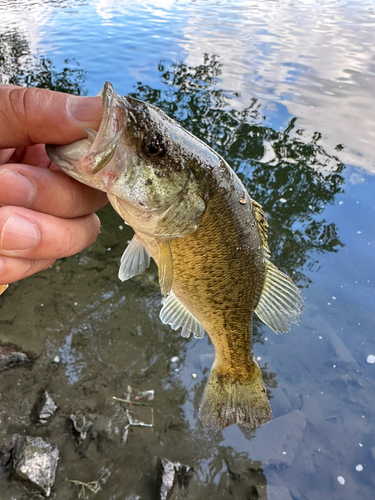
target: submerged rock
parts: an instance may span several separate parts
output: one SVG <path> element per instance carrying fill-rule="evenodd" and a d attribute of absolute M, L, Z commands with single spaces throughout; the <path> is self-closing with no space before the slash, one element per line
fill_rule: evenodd
<path fill-rule="evenodd" d="M 15 366 L 22 365 L 28 363 L 32 361 L 32 357 L 28 354 L 22 351 L 20 347 L 13 344 L 6 344 L 4 345 L 0 345 L 0 372 L 11 368 Z"/>
<path fill-rule="evenodd" d="M 50 394 L 46 391 L 42 390 L 39 394 L 37 399 L 31 411 L 30 417 L 33 422 L 38 423 L 45 424 L 48 420 L 54 413 L 57 409 L 56 405 Z"/>
<path fill-rule="evenodd" d="M 71 424 L 73 434 L 78 444 L 80 444 L 86 439 L 88 431 L 90 430 L 93 425 L 92 421 L 87 420 L 85 416 L 80 414 L 72 414 L 68 417 Z"/>
<path fill-rule="evenodd" d="M 11 464 L 12 452 L 15 445 L 19 437 L 18 433 L 6 437 L 0 444 L 0 471 L 8 470 Z"/>
<path fill-rule="evenodd" d="M 179 489 L 185 489 L 187 488 L 192 475 L 192 469 L 178 462 L 174 463 L 166 459 L 161 459 L 162 475 L 162 482 L 160 490 L 160 500 L 166 500 L 169 494 L 174 488 L 177 483 Z"/>
<path fill-rule="evenodd" d="M 293 500 L 288 489 L 286 487 L 282 486 L 274 486 L 268 485 L 267 488 L 267 500 Z"/>
<path fill-rule="evenodd" d="M 57 464 L 59 456 L 59 451 L 56 445 L 52 445 L 45 442 L 39 437 L 33 437 L 25 436 L 18 439 L 13 452 L 13 468 L 15 475 L 26 481 L 30 486 L 43 493 L 47 497 L 51 494 L 51 489 L 54 483 Z"/>
<path fill-rule="evenodd" d="M 293 410 L 287 414 L 279 417 L 273 420 L 265 426 L 258 428 L 255 439 L 250 442 L 250 453 L 253 458 L 262 462 L 263 466 L 268 466 L 272 464 L 281 465 L 281 464 L 290 466 L 294 460 L 300 443 L 302 439 L 304 430 L 306 425 L 306 420 L 303 414 L 298 410 Z"/>

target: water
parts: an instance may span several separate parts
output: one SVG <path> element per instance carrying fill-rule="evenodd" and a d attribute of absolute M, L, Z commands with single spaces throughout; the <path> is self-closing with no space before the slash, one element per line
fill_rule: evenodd
<path fill-rule="evenodd" d="M 156 499 L 160 481 L 158 458 L 169 458 L 195 468 L 186 498 L 290 499 L 373 499 L 375 487 L 375 366 L 366 360 L 375 353 L 374 270 L 375 108 L 375 8 L 372 1 L 233 1 L 229 2 L 160 0 L 155 2 L 64 1 L 0 2 L 0 70 L 3 82 L 33 85 L 81 94 L 95 95 L 108 79 L 119 94 L 131 93 L 159 106 L 222 154 L 238 173 L 254 199 L 261 203 L 268 216 L 272 261 L 294 278 L 303 291 L 306 309 L 301 325 L 280 337 L 258 322 L 255 326 L 255 351 L 270 393 L 274 421 L 253 432 L 232 426 L 218 433 L 203 428 L 198 419 L 198 404 L 214 357 L 209 338 L 185 340 L 159 322 L 160 298 L 155 265 L 142 275 L 122 284 L 117 278 L 118 262 L 132 232 L 108 206 L 101 211 L 102 231 L 95 245 L 76 256 L 58 261 L 51 269 L 13 285 L 0 299 L 0 340 L 14 342 L 39 356 L 32 367 L 0 373 L 0 437 L 15 433 L 39 435 L 59 446 L 61 454 L 54 491 L 56 498 L 78 498 L 79 489 L 68 480 L 88 482 L 100 479 L 101 490 L 95 495 L 86 490 L 88 499 Z M 124 398 L 128 384 L 142 390 L 155 389 L 154 428 L 131 427 L 126 445 L 121 442 L 126 420 L 123 406 L 111 397 Z M 39 388 L 48 388 L 60 410 L 46 427 L 34 427 L 28 416 Z M 70 433 L 66 416 L 80 410 L 95 422 L 88 439 L 79 448 Z M 1 499 L 29 498 L 23 485 L 8 481 L 5 471 L 0 477 Z"/>

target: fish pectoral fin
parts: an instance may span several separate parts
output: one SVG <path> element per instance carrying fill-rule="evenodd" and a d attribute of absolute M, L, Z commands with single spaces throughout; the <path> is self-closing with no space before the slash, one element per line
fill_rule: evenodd
<path fill-rule="evenodd" d="M 0 295 L 7 289 L 9 285 L 7 284 L 3 285 L 0 285 Z"/>
<path fill-rule="evenodd" d="M 162 294 L 165 298 L 171 290 L 173 282 L 173 261 L 170 240 L 165 240 L 160 244 L 159 255 L 159 261 L 158 265 L 159 269 L 159 282 Z"/>
<path fill-rule="evenodd" d="M 291 279 L 270 262 L 266 259 L 266 276 L 261 296 L 255 311 L 260 320 L 261 320 L 277 333 L 284 333 L 290 329 L 292 323 L 299 324 L 303 310 L 304 310 L 303 301 L 300 290 L 295 285 Z"/>
<path fill-rule="evenodd" d="M 133 277 L 142 273 L 150 264 L 150 255 L 148 251 L 142 242 L 136 234 L 135 234 L 131 241 L 125 250 L 121 258 L 120 266 L 118 276 L 121 281 L 125 281 Z"/>
<path fill-rule="evenodd" d="M 159 316 L 161 320 L 164 324 L 169 324 L 173 330 L 176 330 L 182 326 L 181 336 L 188 338 L 192 332 L 195 338 L 203 338 L 205 330 L 201 324 L 186 308 L 179 300 L 172 291 L 165 300 Z"/>

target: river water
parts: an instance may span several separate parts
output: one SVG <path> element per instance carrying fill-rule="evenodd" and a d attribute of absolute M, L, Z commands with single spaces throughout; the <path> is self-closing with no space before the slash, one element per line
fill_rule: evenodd
<path fill-rule="evenodd" d="M 271 399 L 274 421 L 252 432 L 232 426 L 219 433 L 203 428 L 198 418 L 198 405 L 214 356 L 210 340 L 185 339 L 159 322 L 160 296 L 155 265 L 125 284 L 116 278 L 119 260 L 132 232 L 108 205 L 99 212 L 103 227 L 97 242 L 79 255 L 59 261 L 47 271 L 12 285 L 0 299 L 0 343 L 11 342 L 38 356 L 33 365 L 0 373 L 0 440 L 14 433 L 37 435 L 59 447 L 60 458 L 52 496 L 57 499 L 78 498 L 81 491 L 71 480 L 99 483 L 98 493 L 85 489 L 87 498 L 120 500 L 157 499 L 160 482 L 159 459 L 166 458 L 194 468 L 188 488 L 182 487 L 176 498 L 299 500 L 375 498 L 375 363 L 375 314 L 374 310 L 375 206 L 375 6 L 371 0 L 266 1 L 158 0 L 20 1 L 0 1 L 0 77 L 3 83 L 31 85 L 80 94 L 95 95 L 108 79 L 119 94 L 130 93 L 158 106 L 219 152 L 238 173 L 252 197 L 261 204 L 268 217 L 272 261 L 293 278 L 302 290 L 306 308 L 301 325 L 280 337 L 258 321 L 255 326 L 255 350 Z M 153 427 L 131 427 L 124 443 L 125 405 L 112 397 L 126 398 L 128 384 L 138 390 L 155 390 L 153 405 L 140 408 L 138 418 Z M 40 388 L 50 391 L 59 409 L 46 426 L 35 426 L 28 416 Z M 70 432 L 66 417 L 79 411 L 95 422 L 87 439 L 79 447 Z M 10 480 L 8 471 L 0 473 L 1 500 L 32 498 L 23 484 Z"/>

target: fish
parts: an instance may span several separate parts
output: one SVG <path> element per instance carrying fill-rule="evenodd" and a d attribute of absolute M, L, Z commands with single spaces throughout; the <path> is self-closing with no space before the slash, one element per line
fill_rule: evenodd
<path fill-rule="evenodd" d="M 234 423 L 254 428 L 271 421 L 272 414 L 260 368 L 254 355 L 252 337 L 254 313 L 276 333 L 285 333 L 293 323 L 299 324 L 304 307 L 300 291 L 290 278 L 270 262 L 266 216 L 260 204 L 251 198 L 240 179 L 221 156 L 158 108 L 131 96 L 122 97 L 115 92 L 111 83 L 106 82 L 100 93 L 103 101 L 103 117 L 98 132 L 87 128 L 87 137 L 68 145 L 46 145 L 46 151 L 49 157 L 62 171 L 83 183 L 106 192 L 112 206 L 134 230 L 134 236 L 122 255 L 118 277 L 124 281 L 142 273 L 149 265 L 152 257 L 158 267 L 160 289 L 164 298 L 160 314 L 161 321 L 175 330 L 182 328 L 181 336 L 202 338 L 206 331 L 214 345 L 215 359 L 200 403 L 199 416 L 203 425 L 219 431 Z"/>

